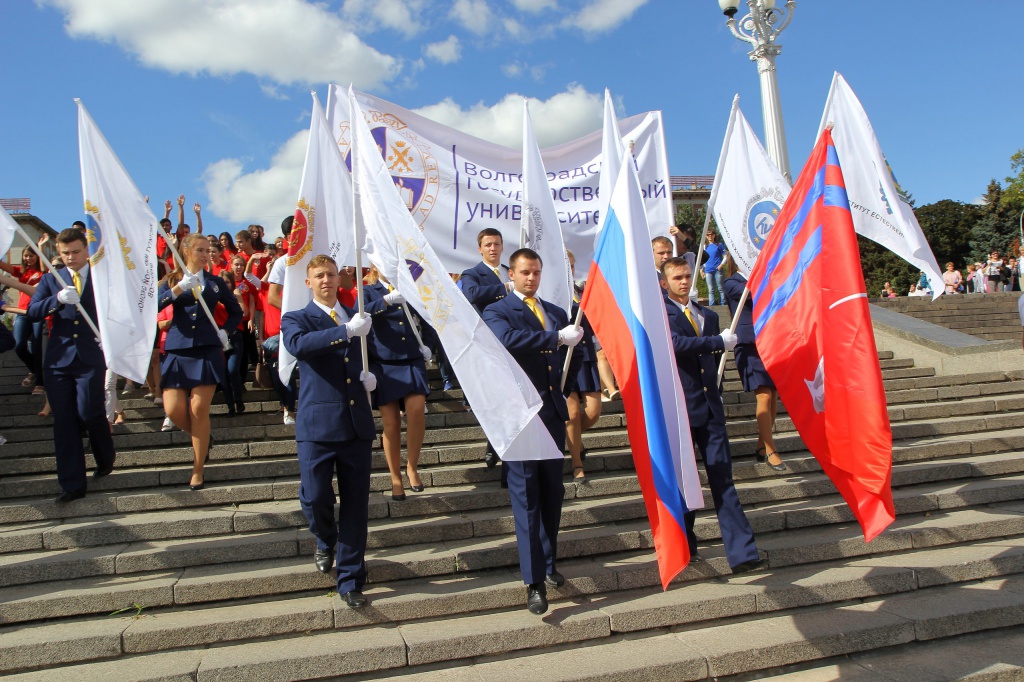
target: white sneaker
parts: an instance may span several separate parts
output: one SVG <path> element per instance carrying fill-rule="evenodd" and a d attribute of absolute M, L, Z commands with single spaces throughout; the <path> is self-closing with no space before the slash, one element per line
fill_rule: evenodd
<path fill-rule="evenodd" d="M 154 400 L 154 405 L 160 406 L 164 404 L 163 403 L 162 397 L 157 396 Z"/>
<path fill-rule="evenodd" d="M 0 446 L 1 446 L 7 442 L 7 439 L 1 433 L 0 435 Z"/>
<path fill-rule="evenodd" d="M 161 431 L 165 432 L 170 431 L 174 429 L 174 424 L 169 418 L 165 418 L 161 427 Z"/>
<path fill-rule="evenodd" d="M 285 410 L 283 420 L 284 425 L 290 425 L 294 426 L 296 423 L 294 416 L 289 410 Z"/>
<path fill-rule="evenodd" d="M 131 395 L 135 388 L 134 384 L 130 381 L 126 381 L 123 389 L 121 395 L 126 396 Z"/>

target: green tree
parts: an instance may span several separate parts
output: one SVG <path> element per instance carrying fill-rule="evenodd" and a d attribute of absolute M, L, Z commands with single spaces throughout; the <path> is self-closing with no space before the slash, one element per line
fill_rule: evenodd
<path fill-rule="evenodd" d="M 992 251 L 998 251 L 1002 254 L 1012 253 L 1014 243 L 1019 247 L 1019 228 L 1012 208 L 1013 202 L 1006 200 L 1006 194 L 999 181 L 992 179 L 988 186 L 979 215 L 970 235 L 971 256 L 975 261 L 984 262 Z"/>
<path fill-rule="evenodd" d="M 1015 174 L 1005 178 L 1007 185 L 1000 200 L 1004 208 L 1011 217 L 1018 220 L 1021 213 L 1024 209 L 1024 148 L 1021 148 L 1010 157 L 1011 169 Z"/>

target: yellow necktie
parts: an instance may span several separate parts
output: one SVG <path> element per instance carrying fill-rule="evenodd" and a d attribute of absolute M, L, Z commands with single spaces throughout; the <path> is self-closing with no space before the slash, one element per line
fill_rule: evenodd
<path fill-rule="evenodd" d="M 80 274 L 76 271 L 72 270 L 72 274 L 73 284 L 78 294 L 81 295 L 82 291 L 82 284 Z"/>
<path fill-rule="evenodd" d="M 332 309 L 329 313 L 329 314 L 331 318 L 335 323 L 335 324 L 340 326 L 340 324 L 336 311 Z"/>
<path fill-rule="evenodd" d="M 493 268 L 494 274 L 500 279 L 501 279 L 500 275 L 499 270 L 498 268 Z"/>
<path fill-rule="evenodd" d="M 530 297 L 525 297 L 524 301 L 540 322 L 542 328 L 546 329 L 546 325 L 545 318 L 537 303 L 537 299 Z"/>
<path fill-rule="evenodd" d="M 690 309 L 685 306 L 683 310 L 686 317 L 691 324 L 697 336 L 701 336 L 701 332 L 698 325 L 696 321 L 692 315 Z"/>

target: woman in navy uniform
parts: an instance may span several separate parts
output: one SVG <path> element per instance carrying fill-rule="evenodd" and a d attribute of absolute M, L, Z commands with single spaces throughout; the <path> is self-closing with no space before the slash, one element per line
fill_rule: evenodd
<path fill-rule="evenodd" d="M 186 269 L 175 268 L 160 287 L 158 303 L 160 309 L 173 305 L 174 313 L 165 344 L 165 355 L 161 368 L 164 405 L 167 416 L 176 426 L 191 436 L 194 453 L 193 469 L 190 484 L 191 490 L 201 490 L 204 485 L 203 467 L 209 456 L 211 437 L 209 410 L 216 387 L 225 380 L 224 342 L 228 336 L 226 330 L 235 330 L 242 318 L 242 311 L 230 287 L 220 278 L 205 271 L 210 257 L 209 240 L 199 233 L 184 237 L 180 250 Z M 212 312 L 220 302 L 228 313 L 223 329 L 212 324 L 197 299 L 197 295 L 202 297 Z"/>
<path fill-rule="evenodd" d="M 580 368 L 577 375 L 568 377 L 566 385 L 570 392 L 566 399 L 569 418 L 566 424 L 567 437 L 573 468 L 573 480 L 578 483 L 587 482 L 583 462 L 586 456 L 586 449 L 582 444 L 582 434 L 596 423 L 600 416 L 602 408 L 601 397 L 602 388 L 598 367 L 597 353 L 599 346 L 589 321 L 584 317 L 582 321 L 583 336 L 573 352 L 579 356 Z M 578 289 L 574 293 L 574 300 L 572 308 L 572 319 L 575 320 L 579 306 L 579 299 L 582 291 Z M 575 255 L 567 248 L 567 255 L 575 279 Z"/>
<path fill-rule="evenodd" d="M 739 316 L 735 330 L 738 340 L 733 352 L 737 369 L 745 392 L 753 392 L 756 397 L 756 419 L 758 427 L 758 439 L 755 457 L 758 462 L 767 463 L 774 471 L 786 471 L 787 467 L 776 451 L 772 435 L 777 413 L 777 390 L 757 351 L 752 320 L 753 299 L 749 296 Z M 723 282 L 723 289 L 731 314 L 735 317 L 747 280 L 741 273 L 735 272 Z M 735 270 L 732 259 L 728 257 L 726 268 Z"/>
<path fill-rule="evenodd" d="M 432 356 L 428 347 L 420 345 L 411 325 L 404 297 L 385 280 L 374 265 L 367 276 L 368 285 L 364 287 L 365 311 L 371 318 L 373 323 L 371 340 L 375 347 L 377 360 L 371 363 L 370 369 L 377 378 L 376 406 L 381 415 L 383 427 L 382 442 L 392 481 L 392 500 L 401 501 L 406 499 L 401 469 L 401 411 L 404 403 L 406 423 L 407 462 L 406 470 L 411 490 L 418 493 L 424 489 L 417 470 L 425 429 L 425 400 L 429 392 L 425 362 Z"/>

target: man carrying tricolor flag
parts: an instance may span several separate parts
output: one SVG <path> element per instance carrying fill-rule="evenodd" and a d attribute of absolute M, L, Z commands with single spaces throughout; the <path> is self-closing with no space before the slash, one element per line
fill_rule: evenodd
<path fill-rule="evenodd" d="M 677 373 L 675 357 L 657 277 L 650 267 L 650 236 L 635 166 L 627 162 L 621 167 L 595 248 L 595 256 L 580 305 L 592 325 L 609 361 L 623 398 L 632 453 L 653 534 L 663 589 L 691 561 L 686 529 L 686 516 L 704 504 L 693 452 L 684 397 Z"/>
<path fill-rule="evenodd" d="M 895 519 L 891 487 L 892 436 L 850 206 L 831 130 L 826 127 L 798 179 L 752 271 L 747 286 L 754 300 L 753 320 L 758 350 L 801 437 L 851 508 L 869 542 Z"/>

